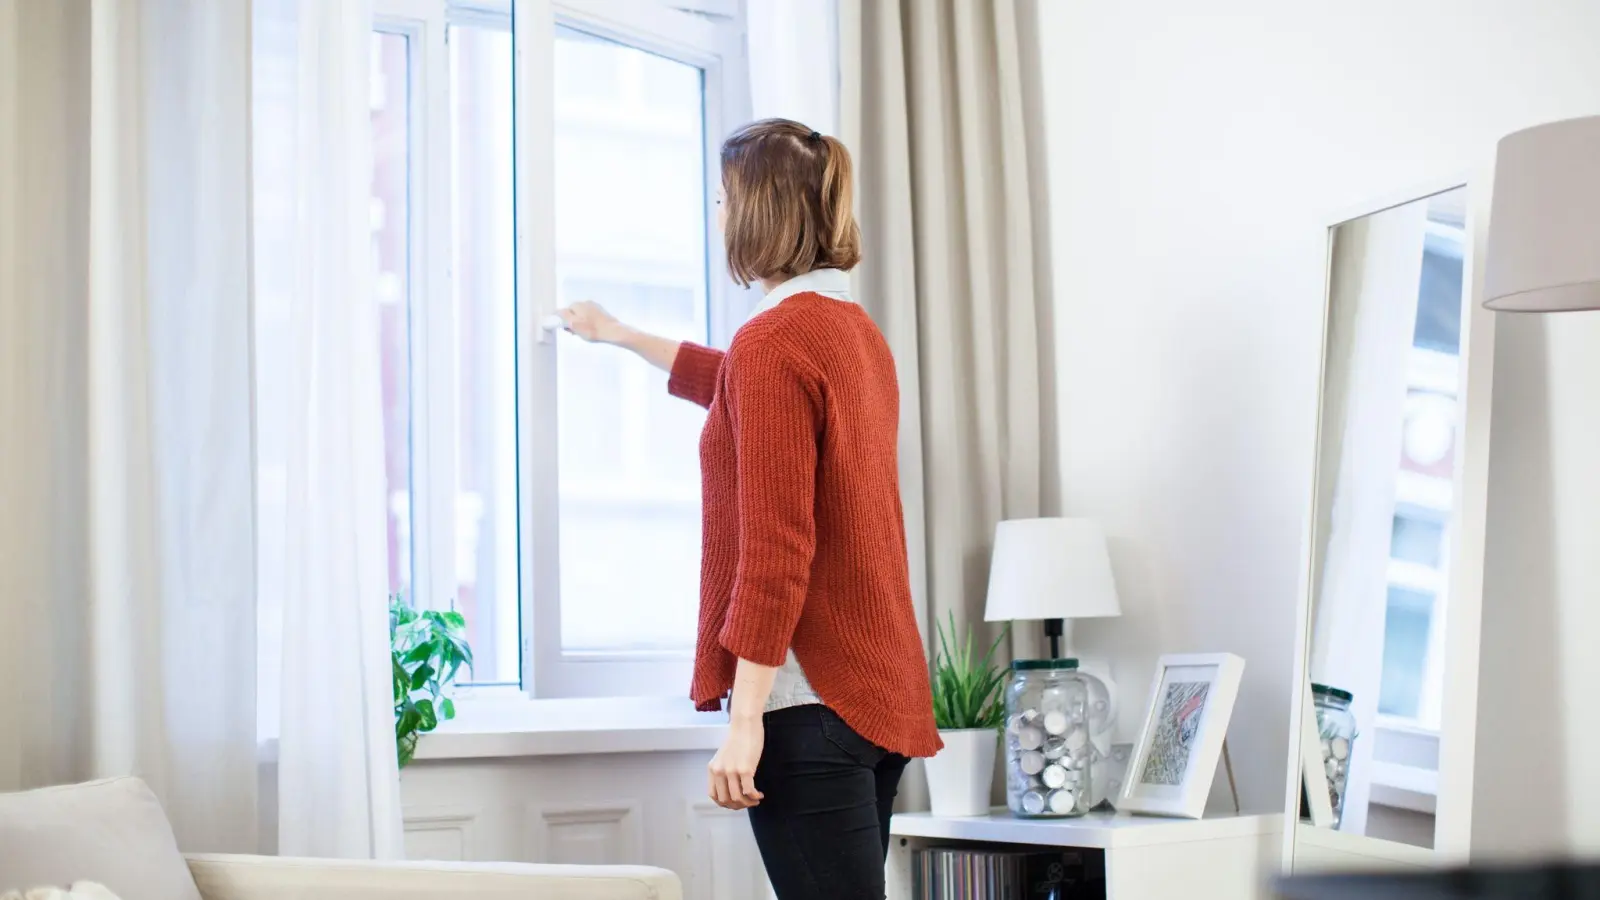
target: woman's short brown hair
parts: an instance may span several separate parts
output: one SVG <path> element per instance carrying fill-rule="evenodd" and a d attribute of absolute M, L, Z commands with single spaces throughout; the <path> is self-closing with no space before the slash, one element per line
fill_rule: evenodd
<path fill-rule="evenodd" d="M 735 281 L 744 286 L 765 279 L 787 279 L 820 268 L 852 269 L 860 260 L 860 233 L 853 215 L 852 159 L 843 143 L 792 120 L 766 119 L 741 127 L 721 145 L 721 172 L 727 207 L 724 237 L 728 268 Z"/>

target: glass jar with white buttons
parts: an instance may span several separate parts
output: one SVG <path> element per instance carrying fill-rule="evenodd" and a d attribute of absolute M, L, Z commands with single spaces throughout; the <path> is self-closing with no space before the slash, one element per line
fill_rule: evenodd
<path fill-rule="evenodd" d="M 1005 693 L 1006 717 L 1005 744 L 1008 807 L 1016 816 L 1034 818 L 1081 816 L 1091 808 L 1091 771 L 1094 748 L 1090 730 L 1090 690 L 1078 671 L 1077 659 L 1055 659 L 1018 660 L 1012 663 L 1012 679 Z"/>

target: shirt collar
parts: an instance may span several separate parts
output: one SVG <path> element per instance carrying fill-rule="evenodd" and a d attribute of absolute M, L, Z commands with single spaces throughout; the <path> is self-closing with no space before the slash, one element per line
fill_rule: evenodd
<path fill-rule="evenodd" d="M 789 297 L 801 293 L 813 292 L 834 299 L 851 302 L 849 274 L 843 270 L 831 268 L 821 268 L 799 275 L 785 281 L 766 295 L 756 309 L 756 313 L 764 312 L 773 308 Z"/>

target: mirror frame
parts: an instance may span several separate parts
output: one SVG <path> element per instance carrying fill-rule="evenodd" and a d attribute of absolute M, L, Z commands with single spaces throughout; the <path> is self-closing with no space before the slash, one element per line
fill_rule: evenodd
<path fill-rule="evenodd" d="M 1461 375 L 1461 415 L 1457 448 L 1457 533 L 1451 561 L 1451 588 L 1446 609 L 1444 680 L 1450 687 L 1442 701 L 1433 849 L 1417 848 L 1435 866 L 1465 864 L 1470 852 L 1475 747 L 1494 350 L 1494 314 L 1483 307 L 1483 274 L 1480 262 L 1486 249 L 1493 167 L 1487 163 L 1459 175 L 1395 191 L 1322 220 L 1323 269 L 1316 392 L 1310 438 L 1311 475 L 1306 494 L 1296 615 L 1296 642 L 1291 697 L 1281 870 L 1291 875 L 1300 821 L 1301 765 L 1301 728 L 1309 670 L 1313 566 L 1318 552 L 1315 539 L 1323 406 L 1328 370 L 1327 345 L 1330 324 L 1334 229 L 1345 223 L 1463 187 L 1468 191 L 1466 229 L 1470 248 L 1464 261 Z"/>

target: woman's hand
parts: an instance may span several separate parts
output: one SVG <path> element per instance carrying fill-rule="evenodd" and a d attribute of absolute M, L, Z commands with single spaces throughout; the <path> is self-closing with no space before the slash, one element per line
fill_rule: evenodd
<path fill-rule="evenodd" d="M 590 301 L 582 301 L 557 311 L 567 330 L 588 342 L 614 344 L 621 343 L 630 330 L 598 304 Z"/>
<path fill-rule="evenodd" d="M 755 788 L 754 775 L 764 747 L 764 727 L 760 716 L 738 719 L 731 723 L 725 743 L 708 766 L 709 795 L 718 806 L 732 810 L 742 810 L 759 804 L 764 796 Z"/>

